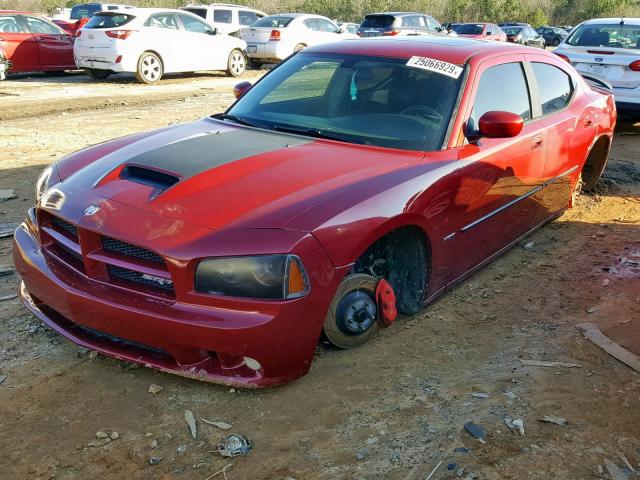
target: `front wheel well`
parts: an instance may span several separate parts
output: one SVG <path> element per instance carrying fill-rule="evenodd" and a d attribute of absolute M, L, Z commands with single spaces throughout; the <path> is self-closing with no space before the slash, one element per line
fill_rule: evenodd
<path fill-rule="evenodd" d="M 601 136 L 594 144 L 590 150 L 582 170 L 583 190 L 589 191 L 594 189 L 606 166 L 608 158 L 610 146 L 610 139 L 606 136 Z"/>
<path fill-rule="evenodd" d="M 404 314 L 413 314 L 419 311 L 422 306 L 427 289 L 431 267 L 431 249 L 428 237 L 422 228 L 412 225 L 397 228 L 385 234 L 370 245 L 354 263 L 353 273 L 366 273 L 379 279 L 384 278 L 389 281 L 394 290 L 397 300 L 397 310 Z"/>

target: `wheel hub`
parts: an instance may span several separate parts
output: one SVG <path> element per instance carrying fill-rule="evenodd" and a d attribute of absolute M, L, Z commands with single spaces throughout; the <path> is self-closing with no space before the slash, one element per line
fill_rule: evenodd
<path fill-rule="evenodd" d="M 376 320 L 377 307 L 373 298 L 363 291 L 353 291 L 344 297 L 339 304 L 336 316 L 338 321 L 338 325 L 343 332 L 353 335 L 357 335 L 367 331 Z"/>

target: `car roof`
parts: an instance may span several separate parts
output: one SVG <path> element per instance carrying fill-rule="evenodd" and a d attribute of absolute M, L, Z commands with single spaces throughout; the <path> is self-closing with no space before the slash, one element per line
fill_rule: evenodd
<path fill-rule="evenodd" d="M 599 24 L 619 24 L 622 22 L 629 25 L 640 26 L 640 18 L 613 17 L 614 18 L 601 18 L 591 19 L 582 23 L 582 25 Z"/>
<path fill-rule="evenodd" d="M 531 53 L 531 47 L 504 42 L 499 42 L 450 37 L 414 36 L 383 38 L 385 37 L 350 39 L 309 47 L 303 51 L 307 53 L 335 53 L 357 55 L 366 55 L 409 59 L 413 56 L 422 56 L 459 65 L 466 63 L 471 56 L 490 56 L 505 54 Z M 541 50 L 535 53 L 547 54 L 551 58 L 555 58 L 552 53 Z"/>
<path fill-rule="evenodd" d="M 366 15 L 366 16 L 375 15 L 387 15 L 392 16 L 411 15 L 426 15 L 426 14 L 419 12 L 412 12 L 410 11 L 400 12 L 394 11 L 396 12 L 378 12 Z"/>

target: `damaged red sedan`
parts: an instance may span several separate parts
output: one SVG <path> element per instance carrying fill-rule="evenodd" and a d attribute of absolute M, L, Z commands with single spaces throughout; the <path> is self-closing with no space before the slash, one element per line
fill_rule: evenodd
<path fill-rule="evenodd" d="M 342 349 L 359 346 L 393 323 L 397 312 L 410 315 L 546 222 L 562 214 L 581 187 L 593 187 L 606 165 L 616 114 L 612 95 L 604 88 L 589 85 L 570 65 L 550 53 L 519 46 L 452 38 L 350 40 L 303 50 L 289 58 L 252 86 L 244 82 L 235 89 L 239 98 L 226 112 L 202 120 L 118 139 L 74 153 L 45 169 L 36 183 L 36 204 L 15 234 L 15 264 L 23 280 L 19 293 L 29 309 L 52 328 L 77 343 L 115 357 L 186 376 L 231 385 L 259 388 L 292 380 L 308 372 L 317 343 L 322 336 Z"/>

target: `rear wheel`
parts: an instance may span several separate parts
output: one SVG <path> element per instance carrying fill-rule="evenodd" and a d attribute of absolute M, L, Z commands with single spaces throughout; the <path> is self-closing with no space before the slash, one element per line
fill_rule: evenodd
<path fill-rule="evenodd" d="M 110 76 L 112 72 L 108 70 L 96 69 L 90 69 L 88 68 L 84 70 L 87 75 L 92 78 L 98 80 L 103 80 Z"/>
<path fill-rule="evenodd" d="M 153 84 L 160 80 L 163 76 L 164 70 L 162 62 L 159 56 L 151 52 L 144 52 L 139 59 L 136 74 L 136 78 L 139 82 L 147 84 Z"/>
<path fill-rule="evenodd" d="M 228 58 L 227 69 L 227 73 L 229 76 L 236 77 L 244 73 L 246 66 L 246 59 L 244 55 L 241 51 L 236 49 L 231 52 Z"/>

